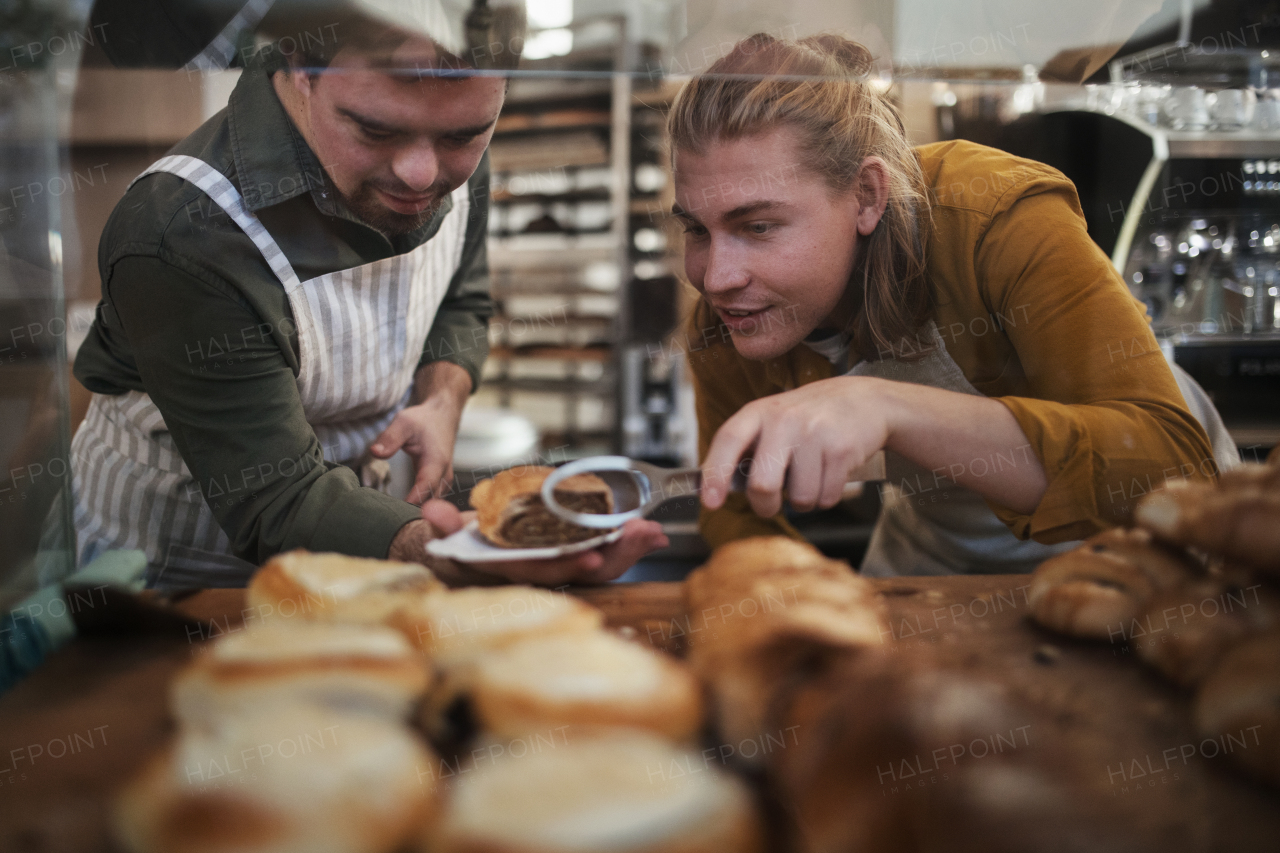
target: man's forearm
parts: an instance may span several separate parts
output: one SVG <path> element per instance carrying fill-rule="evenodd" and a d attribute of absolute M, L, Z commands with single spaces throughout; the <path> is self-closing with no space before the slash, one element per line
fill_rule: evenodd
<path fill-rule="evenodd" d="M 890 420 L 894 426 L 887 446 L 914 462 L 1017 512 L 1028 514 L 1033 513 L 1047 489 L 1047 474 L 1017 420 L 1006 407 L 994 399 L 912 384 L 891 382 L 884 386 L 894 413 Z M 990 459 L 1007 455 L 1014 462 L 995 473 Z"/>
<path fill-rule="evenodd" d="M 436 361 L 421 366 L 415 373 L 413 399 L 414 405 L 421 404 L 429 398 L 444 398 L 456 403 L 459 410 L 464 406 L 472 390 L 472 381 L 469 373 L 463 368 L 450 362 Z"/>
<path fill-rule="evenodd" d="M 438 537 L 438 533 L 428 521 L 419 518 L 402 527 L 391 543 L 387 556 L 388 560 L 423 563 L 441 580 L 452 587 L 476 585 L 494 585 L 507 583 L 506 579 L 467 567 L 448 559 L 434 557 L 428 554 L 425 547 L 427 542 Z"/>

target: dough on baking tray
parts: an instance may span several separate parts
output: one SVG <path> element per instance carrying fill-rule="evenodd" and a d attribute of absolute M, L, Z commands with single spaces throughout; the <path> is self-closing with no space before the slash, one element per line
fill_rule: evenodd
<path fill-rule="evenodd" d="M 494 478 L 483 480 L 474 486 L 469 502 L 477 511 L 479 532 L 494 545 L 511 548 L 557 546 L 585 540 L 603 534 L 606 530 L 583 527 L 559 518 L 544 505 L 540 493 L 543 483 L 555 469 L 544 466 L 525 466 L 500 472 Z M 612 492 L 604 481 L 592 474 L 584 473 L 566 478 L 556 489 L 556 496 L 561 505 L 578 512 L 593 513 L 609 513 L 613 511 Z"/>

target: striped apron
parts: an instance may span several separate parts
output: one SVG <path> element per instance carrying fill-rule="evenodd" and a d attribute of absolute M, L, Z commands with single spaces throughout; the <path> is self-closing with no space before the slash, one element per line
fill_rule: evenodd
<path fill-rule="evenodd" d="M 246 207 L 232 182 L 199 158 L 168 155 L 135 178 L 163 171 L 190 181 L 219 205 L 256 245 L 285 289 L 300 348 L 297 387 L 307 421 L 315 432 L 327 461 L 353 464 L 409 401 L 414 377 L 429 330 L 461 259 L 469 211 L 468 187 L 465 183 L 452 193 L 453 207 L 432 239 L 404 254 L 301 282 L 268 231 Z M 144 391 L 93 396 L 86 418 L 72 441 L 73 487 L 79 563 L 83 565 L 107 549 L 143 549 L 150 563 L 148 585 L 171 588 L 243 586 L 255 567 L 231 555 L 231 545 L 177 449 L 159 410 Z"/>

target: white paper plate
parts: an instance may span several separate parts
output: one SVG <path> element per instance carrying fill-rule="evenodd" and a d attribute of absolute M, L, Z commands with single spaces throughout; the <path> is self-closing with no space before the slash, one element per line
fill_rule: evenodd
<path fill-rule="evenodd" d="M 446 558 L 466 563 L 478 563 L 544 559 L 551 559 L 587 551 L 616 541 L 621 538 L 623 532 L 621 528 L 578 542 L 566 545 L 531 548 L 500 548 L 489 543 L 478 531 L 478 522 L 473 521 L 447 538 L 431 540 L 426 544 L 426 551 L 433 556 Z"/>

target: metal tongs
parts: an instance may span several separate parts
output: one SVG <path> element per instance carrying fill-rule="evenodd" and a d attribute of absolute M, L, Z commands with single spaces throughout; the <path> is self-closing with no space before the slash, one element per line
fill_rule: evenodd
<path fill-rule="evenodd" d="M 630 519 L 641 517 L 668 499 L 699 494 L 702 484 L 702 470 L 697 468 L 664 468 L 622 456 L 599 456 L 580 459 L 558 467 L 544 482 L 541 489 L 541 496 L 545 506 L 558 517 L 581 526 L 596 529 L 608 529 L 618 527 Z M 570 476 L 590 472 L 604 480 L 613 493 L 615 512 L 606 514 L 576 512 L 555 501 L 555 491 L 558 485 Z M 848 473 L 849 483 L 886 480 L 887 476 L 886 451 L 880 450 Z M 742 492 L 746 490 L 752 459 L 748 457 L 743 459 L 731 472 L 727 472 L 730 492 Z"/>

